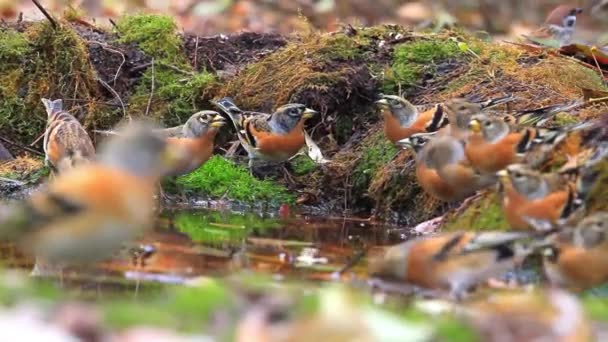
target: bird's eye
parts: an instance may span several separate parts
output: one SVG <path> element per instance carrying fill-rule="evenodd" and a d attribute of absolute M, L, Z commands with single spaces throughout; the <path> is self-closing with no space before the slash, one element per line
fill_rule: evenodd
<path fill-rule="evenodd" d="M 462 105 L 457 108 L 459 111 L 463 111 L 467 109 L 466 106 Z"/>
<path fill-rule="evenodd" d="M 484 122 L 484 126 L 488 127 L 492 125 L 493 124 L 489 121 L 485 121 L 487 122 Z"/>
<path fill-rule="evenodd" d="M 515 171 L 517 172 L 513 172 L 512 175 L 515 178 L 522 178 L 523 176 L 523 174 L 519 172 Z"/>

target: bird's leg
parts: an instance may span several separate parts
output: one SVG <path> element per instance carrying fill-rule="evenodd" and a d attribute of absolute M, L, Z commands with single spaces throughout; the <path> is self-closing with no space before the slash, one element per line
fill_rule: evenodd
<path fill-rule="evenodd" d="M 294 178 L 289 171 L 288 171 L 285 163 L 283 163 L 281 164 L 283 173 L 286 180 L 290 185 L 294 186 L 296 183 Z"/>
<path fill-rule="evenodd" d="M 248 161 L 248 166 L 250 174 L 250 176 L 254 177 L 253 166 L 254 168 L 254 160 L 251 156 Z"/>

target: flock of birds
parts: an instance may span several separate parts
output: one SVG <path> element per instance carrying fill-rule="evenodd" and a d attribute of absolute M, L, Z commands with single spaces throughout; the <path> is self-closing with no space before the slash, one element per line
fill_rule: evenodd
<path fill-rule="evenodd" d="M 385 95 L 378 102 L 383 108 L 385 135 L 391 142 L 415 151 L 417 183 L 429 194 L 442 201 L 454 201 L 466 198 L 499 182 L 504 216 L 512 229 L 504 232 L 463 232 L 445 233 L 408 241 L 392 247 L 370 265 L 371 273 L 384 276 L 396 277 L 427 288 L 446 289 L 458 299 L 476 285 L 517 266 L 532 254 L 543 255 L 545 272 L 551 283 L 571 288 L 584 289 L 600 285 L 608 281 L 608 212 L 598 212 L 585 217 L 585 202 L 598 177 L 597 166 L 608 154 L 608 145 L 603 139 L 605 128 L 598 122 L 590 121 L 557 128 L 540 128 L 555 114 L 567 110 L 577 104 L 558 105 L 520 112 L 501 111 L 490 108 L 514 99 L 509 96 L 476 103 L 461 99 L 453 99 L 424 111 L 399 96 Z M 584 134 L 586 138 L 580 151 L 557 172 L 543 173 L 537 170 L 550 158 L 558 145 L 566 140 L 571 134 Z"/>
<path fill-rule="evenodd" d="M 572 107 L 558 105 L 517 113 L 495 110 L 496 106 L 515 100 L 510 96 L 479 102 L 456 99 L 424 108 L 415 106 L 405 99 L 395 95 L 381 95 L 376 104 L 381 108 L 386 138 L 395 144 L 415 151 L 416 176 L 420 185 L 428 194 L 442 201 L 462 200 L 499 182 L 502 189 L 504 215 L 513 231 L 480 233 L 466 232 L 446 233 L 412 240 L 390 248 L 369 266 L 372 274 L 386 275 L 431 288 L 448 290 L 459 298 L 475 285 L 516 266 L 527 256 L 538 253 L 543 256 L 547 276 L 552 283 L 579 289 L 592 287 L 608 281 L 608 213 L 601 212 L 585 217 L 585 201 L 597 175 L 594 168 L 608 153 L 608 144 L 591 135 L 576 163 L 558 172 L 544 174 L 537 170 L 570 134 L 599 130 L 597 123 L 589 122 L 556 128 L 541 128 L 555 113 L 567 111 Z M 303 104 L 285 104 L 272 114 L 242 111 L 229 97 L 213 102 L 220 112 L 206 110 L 193 114 L 183 126 L 161 129 L 147 123 L 134 121 L 120 127 L 104 141 L 97 151 L 86 131 L 78 120 L 64 110 L 61 100 L 42 100 L 49 116 L 44 141 L 45 160 L 54 173 L 46 185 L 27 199 L 4 208 L 0 214 L 0 238 L 18 241 L 24 250 L 49 263 L 72 263 L 89 262 L 108 257 L 152 226 L 155 216 L 154 195 L 160 178 L 187 174 L 199 168 L 213 155 L 215 137 L 221 127 L 231 122 L 241 144 L 248 154 L 250 168 L 257 159 L 278 162 L 288 160 L 306 145 L 305 121 L 317 113 Z M 569 10 L 561 19 L 571 28 L 579 11 Z"/>

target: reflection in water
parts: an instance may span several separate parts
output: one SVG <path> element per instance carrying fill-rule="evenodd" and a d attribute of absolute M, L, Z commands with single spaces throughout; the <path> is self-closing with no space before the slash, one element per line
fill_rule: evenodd
<path fill-rule="evenodd" d="M 298 217 L 284 219 L 252 213 L 236 213 L 205 210 L 176 211 L 164 211 L 155 229 L 149 232 L 140 240 L 138 245 L 126 248 L 114 258 L 94 267 L 66 269 L 61 276 L 68 281 L 75 281 L 80 284 L 87 281 L 112 287 L 132 285 L 133 279 L 166 283 L 181 283 L 198 276 L 225 276 L 238 270 L 248 270 L 301 279 L 329 280 L 332 272 L 339 270 L 358 252 L 377 246 L 398 243 L 404 238 L 402 230 L 384 225 L 378 225 L 366 220 L 357 219 Z M 33 262 L 22 255 L 13 246 L 5 245 L 0 251 L 7 267 L 30 268 Z M 352 270 L 357 273 L 363 272 L 363 265 L 358 265 Z"/>

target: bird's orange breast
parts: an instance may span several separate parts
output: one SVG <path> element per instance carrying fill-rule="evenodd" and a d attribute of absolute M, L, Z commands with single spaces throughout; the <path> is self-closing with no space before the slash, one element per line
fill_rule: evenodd
<path fill-rule="evenodd" d="M 445 201 L 449 201 L 453 199 L 455 195 L 454 189 L 443 180 L 440 177 L 435 170 L 427 168 L 421 165 L 416 168 L 416 174 L 418 182 L 423 189 L 429 194 L 437 199 Z"/>
<path fill-rule="evenodd" d="M 305 139 L 303 129 L 303 119 L 287 134 L 278 134 L 270 132 L 261 132 L 252 127 L 252 133 L 256 138 L 258 150 L 263 154 L 273 158 L 286 159 L 296 154 L 305 144 Z"/>
<path fill-rule="evenodd" d="M 608 281 L 608 246 L 604 244 L 590 249 L 579 248 L 568 244 L 563 244 L 559 246 L 559 253 L 557 261 L 554 265 L 549 261 L 545 261 L 545 267 L 549 269 L 553 269 L 553 272 L 546 272 L 551 280 L 551 274 L 559 274 L 560 278 L 565 281 L 567 286 L 582 289 L 590 288 L 599 285 Z"/>
<path fill-rule="evenodd" d="M 531 201 L 520 194 L 510 186 L 505 187 L 505 196 L 503 200 L 503 210 L 507 220 L 513 229 L 524 230 L 530 229 L 530 225 L 525 220 L 526 217 L 544 220 L 555 223 L 559 218 L 564 205 L 568 199 L 568 191 L 556 191 L 543 198 Z"/>
<path fill-rule="evenodd" d="M 488 173 L 500 171 L 509 165 L 515 163 L 517 159 L 515 148 L 522 136 L 514 133 L 508 135 L 502 139 L 494 143 L 489 143 L 479 134 L 474 134 L 470 136 L 468 142 L 465 147 L 465 152 L 468 160 L 474 168 L 482 172 Z"/>

